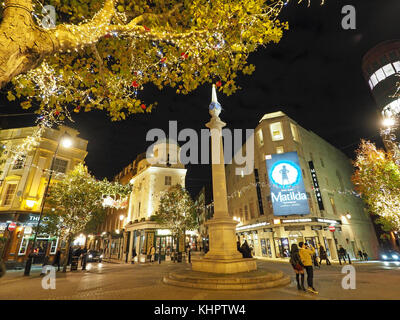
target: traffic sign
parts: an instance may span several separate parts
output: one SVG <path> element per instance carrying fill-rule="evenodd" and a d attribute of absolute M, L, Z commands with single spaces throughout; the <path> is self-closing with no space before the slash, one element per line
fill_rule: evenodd
<path fill-rule="evenodd" d="M 8 226 L 8 230 L 11 231 L 15 230 L 16 228 L 16 223 L 15 222 L 11 222 Z"/>
<path fill-rule="evenodd" d="M 334 232 L 336 228 L 334 228 L 336 227 L 332 225 L 330 226 L 329 227 L 329 231 Z"/>

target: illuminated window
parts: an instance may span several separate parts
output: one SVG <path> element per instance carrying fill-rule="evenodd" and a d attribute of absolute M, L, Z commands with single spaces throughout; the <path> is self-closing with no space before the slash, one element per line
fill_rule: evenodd
<path fill-rule="evenodd" d="M 378 81 L 378 80 L 375 74 L 374 73 L 371 77 L 371 80 L 374 87 L 377 85 Z"/>
<path fill-rule="evenodd" d="M 394 68 L 393 68 L 392 64 L 388 64 L 386 65 L 382 68 L 386 76 L 387 77 L 388 77 L 394 74 L 395 72 Z"/>
<path fill-rule="evenodd" d="M 258 132 L 258 136 L 260 144 L 261 145 L 263 145 L 264 144 L 263 139 L 263 133 L 261 128 Z"/>
<path fill-rule="evenodd" d="M 378 82 L 383 81 L 385 79 L 385 75 L 382 69 L 378 69 L 375 73 L 376 76 L 378 80 Z"/>
<path fill-rule="evenodd" d="M 283 140 L 284 139 L 283 134 L 282 126 L 281 122 L 278 122 L 270 124 L 270 128 L 272 140 L 275 141 Z"/>
<path fill-rule="evenodd" d="M 276 153 L 279 154 L 284 153 L 284 149 L 283 146 L 280 146 L 276 148 Z"/>
<path fill-rule="evenodd" d="M 396 61 L 398 62 L 394 62 L 393 65 L 396 71 L 396 72 L 400 72 L 400 61 Z"/>
<path fill-rule="evenodd" d="M 7 184 L 5 195 L 4 194 L 3 206 L 7 206 L 11 205 L 14 195 L 14 194 L 16 190 L 17 184 Z"/>
<path fill-rule="evenodd" d="M 25 154 L 24 156 L 23 154 L 21 157 L 16 160 L 12 169 L 15 170 L 22 169 L 24 165 L 26 158 Z"/>
<path fill-rule="evenodd" d="M 165 176 L 165 185 L 171 185 L 172 178 L 170 177 L 172 176 Z"/>
<path fill-rule="evenodd" d="M 294 141 L 300 142 L 299 141 L 299 137 L 298 133 L 297 126 L 292 123 L 290 123 L 291 130 Z"/>
<path fill-rule="evenodd" d="M 24 255 L 26 254 L 26 250 L 29 242 L 29 238 L 23 238 L 23 240 L 21 242 L 19 250 L 18 255 Z"/>
<path fill-rule="evenodd" d="M 373 89 L 374 85 L 373 86 L 372 80 L 369 80 L 369 84 L 371 89 Z"/>
<path fill-rule="evenodd" d="M 67 160 L 59 159 L 61 158 L 57 158 L 54 160 L 53 169 L 55 171 L 61 173 L 66 173 L 67 165 L 68 165 L 68 161 Z"/>

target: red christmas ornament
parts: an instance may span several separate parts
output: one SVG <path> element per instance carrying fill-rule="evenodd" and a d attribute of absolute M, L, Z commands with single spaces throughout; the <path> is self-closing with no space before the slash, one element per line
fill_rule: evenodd
<path fill-rule="evenodd" d="M 183 59 L 187 59 L 188 58 L 188 54 L 184 52 L 181 53 L 181 58 Z"/>
<path fill-rule="evenodd" d="M 146 109 L 146 105 L 145 104 L 141 104 L 141 107 L 144 111 Z"/>
<path fill-rule="evenodd" d="M 111 33 L 110 35 L 109 33 L 104 36 L 106 39 L 112 38 L 111 37 Z"/>
<path fill-rule="evenodd" d="M 146 31 L 150 31 L 150 28 L 149 28 L 144 25 L 143 26 L 145 30 Z"/>
<path fill-rule="evenodd" d="M 54 113 L 56 116 L 60 114 L 60 113 L 57 109 Z"/>
<path fill-rule="evenodd" d="M 79 110 L 81 109 L 81 106 L 77 105 L 79 106 L 75 107 Z"/>
<path fill-rule="evenodd" d="M 134 82 L 133 80 L 131 85 L 136 88 L 140 85 L 134 80 Z"/>
<path fill-rule="evenodd" d="M 159 61 L 162 62 L 162 63 L 166 61 L 166 57 L 163 58 Z"/>
<path fill-rule="evenodd" d="M 216 82 L 216 85 L 217 87 L 221 87 L 222 84 L 221 81 L 217 81 L 219 82 Z"/>

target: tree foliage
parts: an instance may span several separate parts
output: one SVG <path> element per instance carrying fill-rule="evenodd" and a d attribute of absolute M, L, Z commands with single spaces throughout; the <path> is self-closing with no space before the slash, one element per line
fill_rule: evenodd
<path fill-rule="evenodd" d="M 140 98 L 140 91 L 150 82 L 161 89 L 167 86 L 175 88 L 177 93 L 185 94 L 208 82 L 217 82 L 221 90 L 228 95 L 237 89 L 236 80 L 238 73 L 251 74 L 255 67 L 247 63 L 249 55 L 261 46 L 279 42 L 288 24 L 279 20 L 278 16 L 287 1 L 275 0 L 182 0 L 140 0 L 136 1 L 118 0 L 84 0 L 48 0 L 46 4 L 54 6 L 57 14 L 56 27 L 45 29 L 38 22 L 26 21 L 18 29 L 6 28 L 10 22 L 23 16 L 21 10 L 13 6 L 17 4 L 39 15 L 43 8 L 29 0 L 5 0 L 4 20 L 0 28 L 12 33 L 23 32 L 27 35 L 17 37 L 8 33 L 8 40 L 21 41 L 20 45 L 0 53 L 0 87 L 8 80 L 2 78 L 2 68 L 9 68 L 17 63 L 16 70 L 3 71 L 3 76 L 11 77 L 15 89 L 7 95 L 10 100 L 23 97 L 28 98 L 21 105 L 26 108 L 38 103 L 42 109 L 54 109 L 61 118 L 73 111 L 77 112 L 95 109 L 106 110 L 113 120 L 124 119 L 127 114 L 151 111 L 152 104 L 148 105 Z M 26 55 L 26 67 L 21 60 L 14 60 L 12 49 Z M 1 59 L 1 54 L 8 54 L 9 58 Z"/>
<path fill-rule="evenodd" d="M 172 235 L 176 236 L 181 235 L 187 230 L 194 230 L 198 228 L 198 221 L 197 216 L 198 210 L 198 206 L 191 198 L 189 194 L 181 185 L 178 184 L 172 187 L 160 198 L 160 204 L 155 216 L 155 220 L 161 225 L 171 230 Z"/>
<path fill-rule="evenodd" d="M 104 215 L 103 200 L 105 196 L 115 196 L 126 197 L 130 191 L 129 186 L 123 187 L 115 183 L 111 183 L 106 180 L 99 181 L 92 177 L 84 165 L 80 164 L 67 173 L 63 179 L 51 185 L 46 202 L 45 222 L 43 228 L 46 233 L 58 236 L 62 238 L 70 239 L 79 232 L 87 231 L 92 232 L 96 224 L 101 222 Z"/>
<path fill-rule="evenodd" d="M 357 157 L 354 163 L 356 169 L 352 179 L 357 191 L 361 193 L 363 199 L 369 207 L 371 212 L 379 216 L 378 223 L 380 223 L 385 231 L 392 231 L 400 229 L 400 214 L 399 210 L 400 204 L 400 169 L 394 162 L 391 154 L 379 149 L 371 142 L 362 140 L 359 148 L 357 151 Z"/>

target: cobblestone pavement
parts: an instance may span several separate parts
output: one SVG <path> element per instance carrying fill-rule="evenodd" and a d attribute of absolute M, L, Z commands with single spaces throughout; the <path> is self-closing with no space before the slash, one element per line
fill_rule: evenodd
<path fill-rule="evenodd" d="M 101 299 L 167 300 L 235 300 L 286 299 L 302 299 L 306 300 L 323 299 L 399 299 L 400 266 L 393 263 L 386 264 L 379 263 L 354 264 L 356 271 L 356 290 L 344 290 L 341 286 L 342 279 L 346 275 L 341 273 L 341 266 L 334 265 L 330 266 L 323 265 L 320 270 L 315 270 L 315 287 L 321 293 L 317 295 L 297 291 L 294 274 L 288 263 L 263 261 L 258 261 L 259 266 L 282 270 L 292 278 L 292 282 L 289 286 L 278 288 L 261 290 L 229 291 L 221 291 L 185 288 L 170 286 L 162 282 L 163 276 L 169 272 L 189 269 L 191 265 L 184 263 L 175 264 L 173 263 L 129 265 L 125 264 L 95 263 L 88 264 L 86 272 L 81 270 L 65 273 L 57 272 L 56 289 L 50 289 L 46 290 L 42 288 L 42 280 L 37 269 L 28 277 L 23 277 L 23 271 L 10 271 L 0 281 L 0 299 L 88 300 Z"/>

